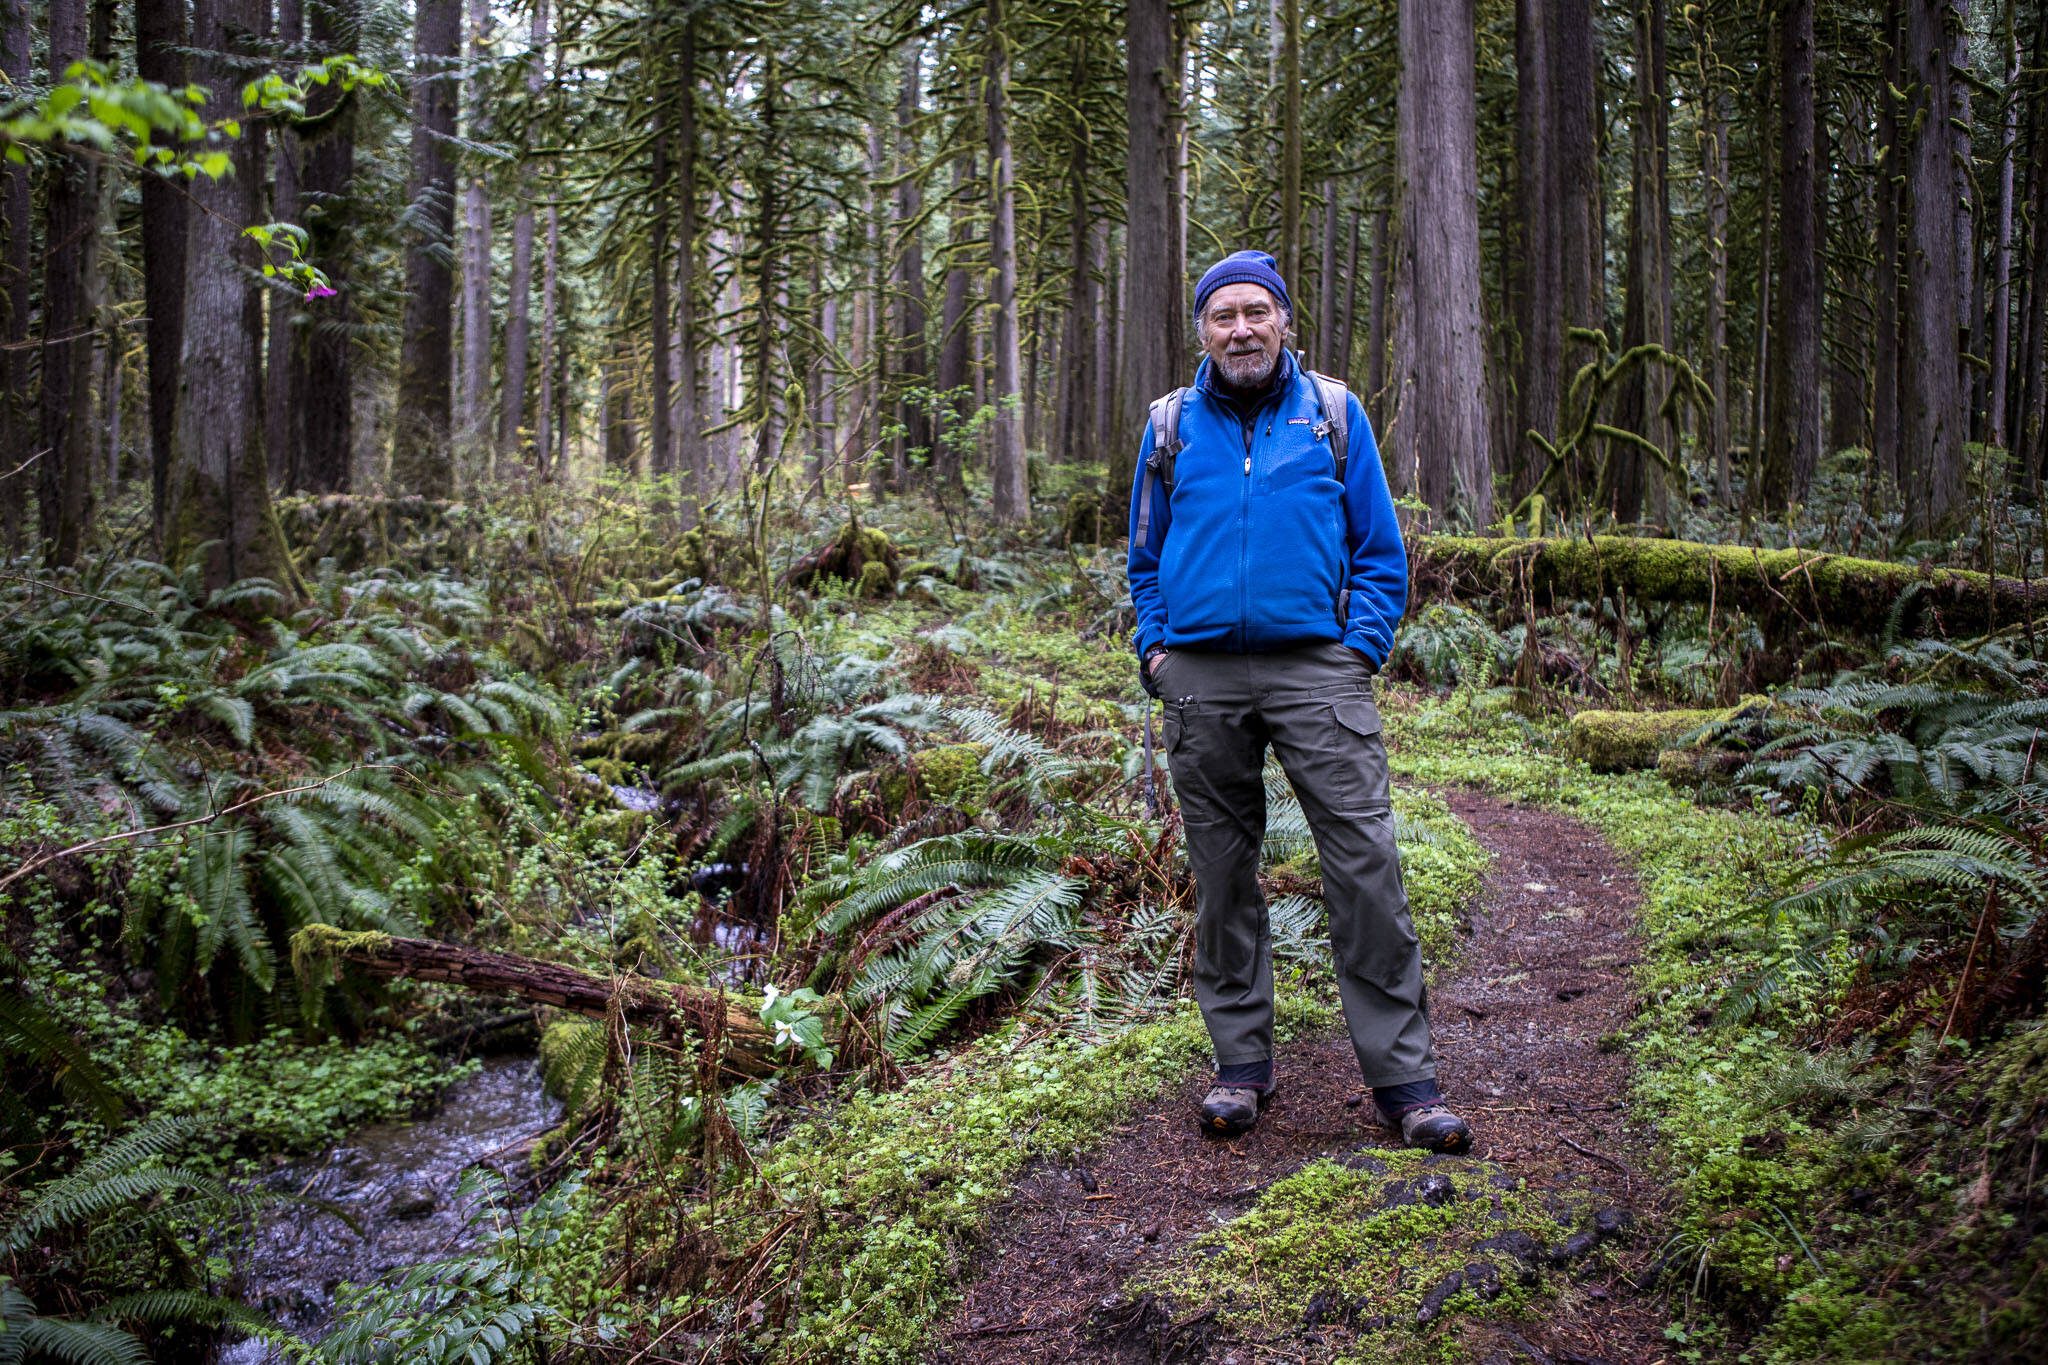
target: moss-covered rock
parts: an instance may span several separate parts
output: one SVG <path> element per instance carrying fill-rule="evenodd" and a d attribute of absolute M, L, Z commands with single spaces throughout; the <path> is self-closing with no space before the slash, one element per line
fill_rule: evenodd
<path fill-rule="evenodd" d="M 1659 711 L 1583 710 L 1572 717 L 1566 733 L 1567 751 L 1599 772 L 1620 772 L 1661 767 L 1661 754 L 1678 749 L 1681 740 L 1707 726 L 1765 712 L 1772 704 L 1768 697 L 1746 697 L 1734 707 Z M 1693 761 L 1674 760 L 1674 775 L 1705 770 L 1710 765 L 1705 748 L 1691 746 L 1684 750 L 1696 756 Z"/>

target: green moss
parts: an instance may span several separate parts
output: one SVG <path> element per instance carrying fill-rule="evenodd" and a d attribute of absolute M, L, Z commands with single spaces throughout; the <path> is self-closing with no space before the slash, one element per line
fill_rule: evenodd
<path fill-rule="evenodd" d="M 1583 710 L 1572 717 L 1566 732 L 1566 749 L 1574 757 L 1584 761 L 1596 772 L 1620 772 L 1657 766 L 1659 752 L 1689 734 L 1726 717 L 1721 709 L 1685 710 L 1658 711 Z"/>
<path fill-rule="evenodd" d="M 1499 1284 L 1457 1290 L 1440 1303 L 1444 1318 L 1484 1308 L 1500 1312 L 1522 1307 L 1535 1291 L 1524 1264 L 1503 1243 L 1519 1232 L 1530 1247 L 1550 1246 L 1568 1229 L 1535 1201 L 1520 1181 L 1489 1161 L 1446 1161 L 1412 1150 L 1368 1150 L 1341 1162 L 1317 1161 L 1267 1187 L 1253 1208 L 1193 1244 L 1168 1266 L 1131 1286 L 1134 1291 L 1157 1293 L 1190 1309 L 1204 1304 L 1227 1308 L 1236 1333 L 1258 1339 L 1286 1340 L 1311 1314 L 1324 1323 L 1344 1321 L 1360 1330 L 1354 1359 L 1386 1360 L 1417 1328 L 1417 1314 L 1432 1289 L 1475 1263 L 1490 1266 Z M 1424 1198 L 1426 1177 L 1440 1187 Z"/>
<path fill-rule="evenodd" d="M 865 599 L 879 599 L 895 595 L 895 574 L 888 563 L 878 559 L 870 559 L 862 565 L 857 583 L 854 590 L 856 596 Z"/>
<path fill-rule="evenodd" d="M 1439 970 L 1455 952 L 1459 932 L 1479 895 L 1491 857 L 1441 797 L 1419 786 L 1397 786 L 1393 798 L 1403 883 L 1408 893 L 1411 914 L 1428 964 Z"/>

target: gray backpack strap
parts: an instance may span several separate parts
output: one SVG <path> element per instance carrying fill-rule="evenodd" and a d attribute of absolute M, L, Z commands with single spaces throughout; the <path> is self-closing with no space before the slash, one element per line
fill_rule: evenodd
<path fill-rule="evenodd" d="M 1348 447 L 1348 390 L 1342 381 L 1311 370 L 1308 374 L 1315 387 L 1322 420 L 1315 429 L 1318 435 L 1327 435 L 1330 439 L 1337 479 L 1341 486 L 1346 478 Z M 1347 587 L 1339 590 L 1337 601 L 1337 622 L 1340 632 L 1348 630 L 1351 590 Z"/>
<path fill-rule="evenodd" d="M 1154 485 L 1163 485 L 1169 497 L 1174 484 L 1176 457 L 1183 445 L 1178 436 L 1178 425 L 1187 390 L 1178 388 L 1152 402 L 1149 407 L 1149 423 L 1153 439 L 1153 449 L 1146 462 L 1148 476 L 1142 485 L 1135 534 L 1138 544 L 1149 541 Z"/>
<path fill-rule="evenodd" d="M 1345 481 L 1348 449 L 1348 389 L 1342 381 L 1311 370 L 1308 374 L 1315 387 L 1323 420 L 1317 427 L 1317 435 L 1329 435 L 1334 457 L 1336 478 L 1340 484 Z"/>

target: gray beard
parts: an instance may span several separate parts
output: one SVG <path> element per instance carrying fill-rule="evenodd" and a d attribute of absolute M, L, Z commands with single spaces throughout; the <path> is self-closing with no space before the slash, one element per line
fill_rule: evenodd
<path fill-rule="evenodd" d="M 1248 391 L 1261 388 L 1269 382 L 1277 366 L 1278 356 L 1262 351 L 1237 358 L 1227 354 L 1216 361 L 1224 381 L 1233 388 Z"/>

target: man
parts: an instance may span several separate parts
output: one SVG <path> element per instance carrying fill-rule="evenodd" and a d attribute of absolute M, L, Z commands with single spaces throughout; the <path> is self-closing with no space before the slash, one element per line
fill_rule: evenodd
<path fill-rule="evenodd" d="M 1321 861 L 1339 993 L 1358 1062 L 1381 1117 L 1410 1143 L 1443 1152 L 1469 1149 L 1470 1127 L 1445 1106 L 1437 1087 L 1420 954 L 1401 879 L 1389 805 L 1388 771 L 1371 681 L 1390 649 L 1407 597 L 1406 557 L 1372 432 L 1358 399 L 1304 371 L 1286 347 L 1293 305 L 1271 255 L 1240 250 L 1207 271 L 1195 292 L 1196 336 L 1207 355 L 1172 419 L 1160 403 L 1144 437 L 1134 492 L 1127 568 L 1138 624 L 1134 640 L 1148 691 L 1165 700 L 1165 746 L 1197 886 L 1196 992 L 1213 1045 L 1217 1079 L 1199 1108 L 1204 1130 L 1230 1137 L 1249 1131 L 1272 1094 L 1273 981 L 1266 905 L 1256 876 L 1267 818 L 1262 767 L 1268 744 L 1276 750 L 1310 823 Z M 1153 461 L 1155 443 L 1169 424 L 1180 445 Z M 1342 416 L 1325 410 L 1341 394 Z"/>

